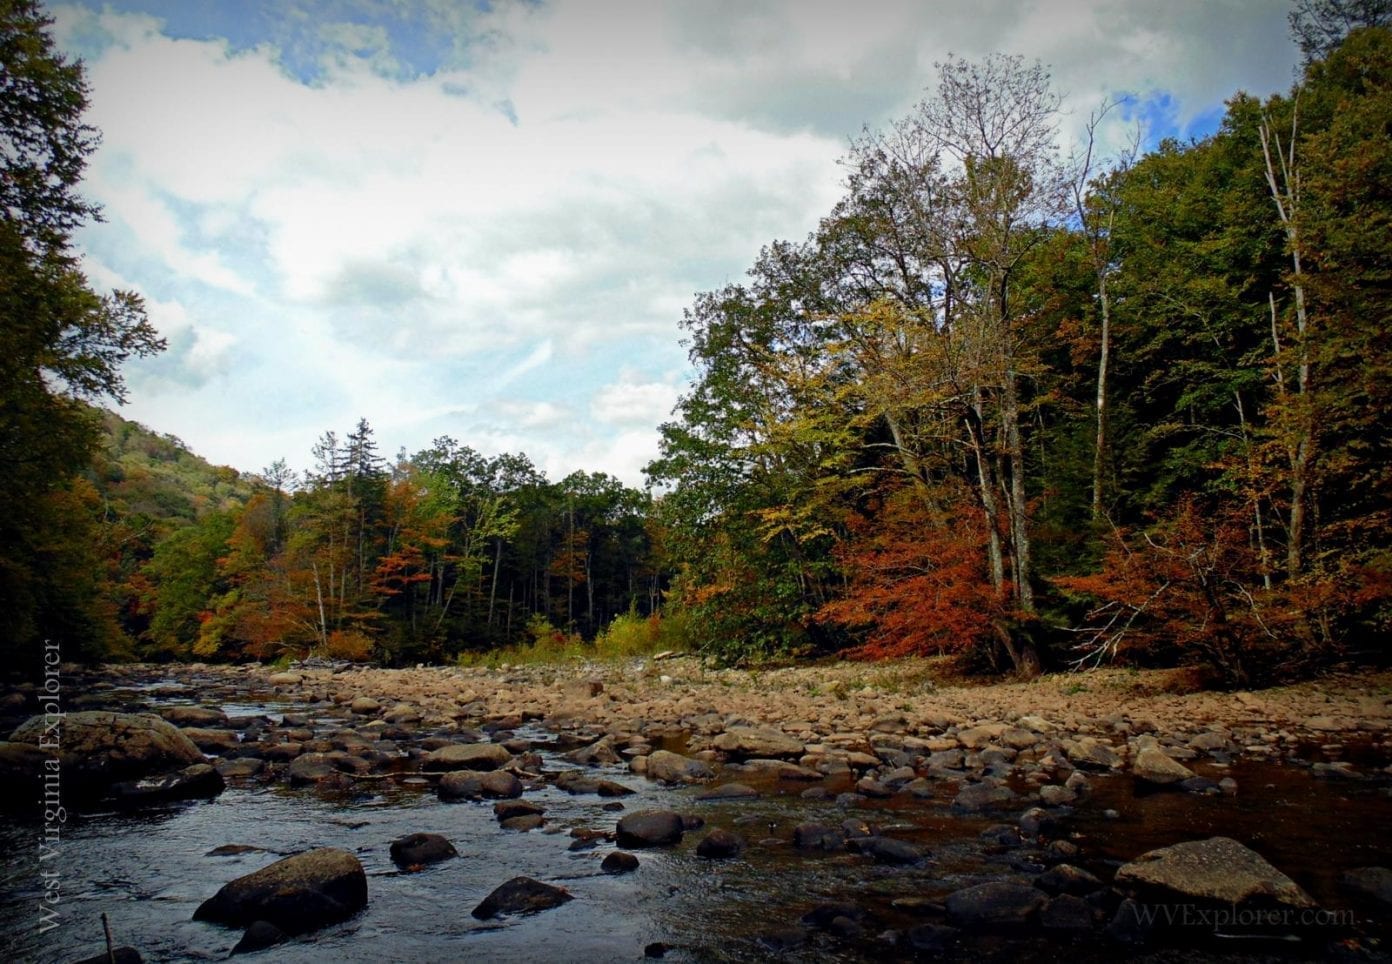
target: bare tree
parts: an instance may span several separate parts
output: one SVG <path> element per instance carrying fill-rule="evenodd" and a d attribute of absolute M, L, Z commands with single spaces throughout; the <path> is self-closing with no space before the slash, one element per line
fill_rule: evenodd
<path fill-rule="evenodd" d="M 1306 64 L 1322 59 L 1335 49 L 1350 32 L 1365 27 L 1387 26 L 1392 23 L 1392 0 L 1296 0 L 1288 16 L 1293 36 L 1301 51 Z"/>

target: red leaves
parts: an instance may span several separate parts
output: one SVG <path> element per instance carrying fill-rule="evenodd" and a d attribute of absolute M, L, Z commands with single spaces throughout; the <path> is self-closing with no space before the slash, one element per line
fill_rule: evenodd
<path fill-rule="evenodd" d="M 851 536 L 837 554 L 850 585 L 845 597 L 826 604 L 817 615 L 820 620 L 867 631 L 866 642 L 846 655 L 872 659 L 962 651 L 990 641 L 997 635 L 996 625 L 1009 615 L 1006 600 L 991 587 L 986 564 L 987 529 L 981 513 L 964 498 L 950 498 L 946 506 L 941 505 L 942 494 L 915 487 L 893 491 L 870 517 L 856 516 L 849 524 Z"/>

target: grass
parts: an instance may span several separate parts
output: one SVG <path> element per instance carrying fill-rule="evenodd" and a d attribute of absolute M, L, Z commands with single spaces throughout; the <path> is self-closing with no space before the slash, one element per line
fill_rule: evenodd
<path fill-rule="evenodd" d="M 686 651 L 684 619 L 657 616 L 643 617 L 632 612 L 620 615 L 592 642 L 586 642 L 579 635 L 561 632 L 543 618 L 534 617 L 528 626 L 532 641 L 479 653 L 461 653 L 457 660 L 459 666 L 497 668 L 503 665 L 522 666 L 594 662 L 616 662 L 649 656 L 665 651 Z"/>

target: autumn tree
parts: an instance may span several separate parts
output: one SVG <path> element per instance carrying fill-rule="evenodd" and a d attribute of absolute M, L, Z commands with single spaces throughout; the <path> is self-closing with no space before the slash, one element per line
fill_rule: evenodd
<path fill-rule="evenodd" d="M 0 529 L 0 627 L 4 648 L 18 653 L 45 636 L 71 638 L 74 619 L 93 627 L 110 619 L 78 600 L 86 615 L 58 611 L 76 601 L 63 585 L 77 573 L 52 565 L 56 543 L 72 535 L 72 526 L 62 515 L 73 503 L 72 480 L 94 451 L 98 428 L 95 417 L 80 400 L 125 397 L 120 365 L 130 357 L 157 353 L 164 345 L 146 320 L 140 297 L 124 291 L 101 296 L 90 288 L 72 251 L 72 231 L 97 216 L 97 209 L 78 194 L 78 184 L 99 136 L 82 119 L 89 93 L 81 65 L 57 55 L 48 32 L 52 22 L 32 0 L 0 2 L 0 271 L 0 499 L 7 508 Z M 62 555 L 91 551 L 92 539 L 80 536 Z"/>

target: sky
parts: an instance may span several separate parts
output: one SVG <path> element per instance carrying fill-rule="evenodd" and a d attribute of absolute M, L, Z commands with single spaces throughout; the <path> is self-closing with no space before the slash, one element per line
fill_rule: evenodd
<path fill-rule="evenodd" d="M 740 281 L 764 244 L 805 238 L 838 200 L 850 140 L 905 115 L 932 90 L 935 62 L 1006 52 L 1045 64 L 1064 103 L 1059 149 L 1071 150 L 1091 112 L 1106 99 L 1129 98 L 1100 132 L 1104 145 L 1120 146 L 1139 122 L 1146 143 L 1209 134 L 1236 90 L 1262 96 L 1290 88 L 1298 54 L 1287 33 L 1285 0 L 533 0 L 124 0 L 47 4 L 58 49 L 84 60 L 92 93 L 88 120 L 104 134 L 82 188 L 105 214 L 76 237 L 93 287 L 138 291 L 169 349 L 125 366 L 129 399 L 121 414 L 181 440 L 210 461 L 257 473 L 279 457 L 304 470 L 317 437 L 369 420 L 383 453 L 416 452 L 445 435 L 488 455 L 523 451 L 554 481 L 576 470 L 607 472 L 636 487 L 691 373 L 679 321 L 697 293 Z"/>

